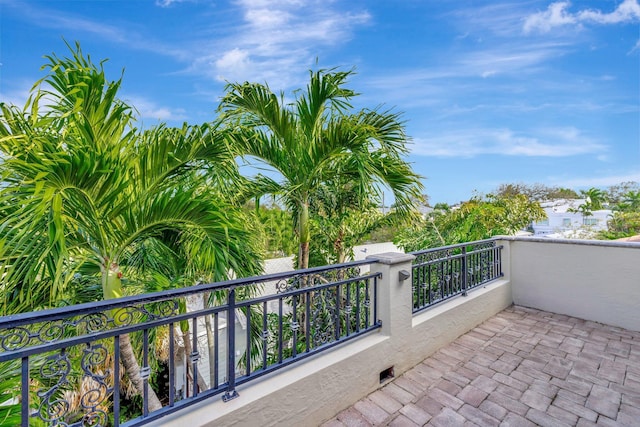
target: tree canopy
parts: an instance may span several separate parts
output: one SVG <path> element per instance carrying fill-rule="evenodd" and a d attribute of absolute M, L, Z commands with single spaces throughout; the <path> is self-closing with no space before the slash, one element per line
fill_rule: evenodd
<path fill-rule="evenodd" d="M 276 194 L 293 213 L 296 232 L 299 240 L 298 267 L 303 269 L 309 265 L 309 246 L 312 239 L 311 216 L 311 198 L 325 186 L 339 193 L 342 185 L 348 185 L 353 198 L 363 201 L 380 195 L 381 188 L 386 186 L 393 192 L 395 199 L 395 211 L 407 213 L 413 210 L 413 200 L 420 195 L 421 186 L 420 178 L 402 157 L 408 153 L 407 140 L 399 114 L 379 109 L 351 112 L 350 100 L 357 94 L 345 86 L 352 71 L 319 70 L 310 72 L 310 80 L 305 91 L 296 91 L 294 102 L 288 102 L 283 93 L 276 95 L 266 85 L 246 82 L 229 84 L 220 106 L 223 120 L 234 127 L 229 136 L 238 154 L 248 160 L 258 159 L 277 171 L 282 179 L 258 175 L 254 181 L 251 195 Z"/>

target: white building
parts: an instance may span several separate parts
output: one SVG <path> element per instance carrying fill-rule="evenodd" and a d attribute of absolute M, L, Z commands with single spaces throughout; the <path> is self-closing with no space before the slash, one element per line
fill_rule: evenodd
<path fill-rule="evenodd" d="M 561 237 L 585 237 L 594 232 L 607 229 L 607 222 L 612 213 L 610 209 L 605 209 L 592 212 L 592 215 L 586 216 L 579 212 L 573 212 L 581 205 L 585 203 L 585 199 L 560 199 L 552 201 L 540 202 L 541 206 L 547 215 L 547 219 L 532 224 L 534 235 L 538 236 Z"/>

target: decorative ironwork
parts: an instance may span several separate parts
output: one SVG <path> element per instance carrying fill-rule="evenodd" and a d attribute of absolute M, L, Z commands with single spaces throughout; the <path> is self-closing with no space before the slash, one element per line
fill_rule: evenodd
<path fill-rule="evenodd" d="M 500 257 L 501 247 L 497 246 L 495 240 L 473 242 L 428 250 L 414 252 L 412 289 L 413 299 L 413 311 L 416 312 L 457 295 L 466 295 L 467 291 L 497 278 L 501 276 Z"/>
<path fill-rule="evenodd" d="M 37 345 L 50 343 L 58 341 L 68 336 L 74 336 L 97 333 L 156 320 L 165 319 L 175 316 L 179 313 L 179 303 L 175 300 L 169 300 L 160 302 L 126 306 L 107 311 L 85 314 L 76 311 L 65 318 L 53 321 L 37 322 L 25 325 L 4 328 L 0 326 L 0 348 L 5 351 L 15 351 Z"/>
<path fill-rule="evenodd" d="M 110 376 L 110 370 L 106 370 L 105 374 L 100 374 L 100 369 L 104 367 L 108 358 L 108 350 L 101 344 L 92 345 L 88 344 L 84 350 L 81 365 L 84 375 L 83 385 L 87 384 L 87 389 L 80 398 L 80 404 L 83 410 L 84 414 L 81 420 L 73 426 L 106 426 L 108 422 L 107 412 L 101 408 L 114 390 L 107 385 L 106 379 Z"/>
<path fill-rule="evenodd" d="M 37 390 L 37 394 L 40 399 L 40 404 L 37 411 L 31 416 L 37 416 L 39 419 L 52 425 L 66 425 L 60 421 L 68 414 L 70 407 L 70 403 L 61 397 L 61 389 L 69 384 L 68 377 L 71 371 L 71 363 L 66 352 L 63 350 L 58 353 L 48 356 L 40 369 L 40 375 L 43 380 L 51 384 L 50 388 Z"/>

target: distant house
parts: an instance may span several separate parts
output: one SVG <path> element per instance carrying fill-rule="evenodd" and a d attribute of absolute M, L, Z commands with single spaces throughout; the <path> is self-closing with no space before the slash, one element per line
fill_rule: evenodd
<path fill-rule="evenodd" d="M 547 219 L 535 222 L 531 226 L 535 236 L 564 237 L 585 237 L 584 235 L 594 232 L 607 229 L 607 222 L 612 212 L 610 209 L 604 209 L 592 212 L 592 215 L 585 216 L 580 212 L 574 212 L 581 205 L 585 203 L 585 199 L 559 199 L 557 200 L 541 202 L 541 206 L 547 215 Z"/>

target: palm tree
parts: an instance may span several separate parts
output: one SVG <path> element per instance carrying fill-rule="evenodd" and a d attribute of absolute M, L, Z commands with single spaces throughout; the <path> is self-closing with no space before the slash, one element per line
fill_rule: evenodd
<path fill-rule="evenodd" d="M 623 200 L 617 204 L 614 208 L 616 211 L 625 212 L 640 212 L 640 191 L 635 191 L 631 190 L 622 195 Z"/>
<path fill-rule="evenodd" d="M 255 195 L 277 194 L 292 211 L 299 241 L 298 268 L 306 268 L 309 263 L 309 245 L 311 240 L 310 217 L 310 198 L 313 192 L 329 179 L 353 182 L 353 193 L 360 199 L 373 193 L 379 194 L 384 186 L 389 187 L 395 196 L 397 212 L 408 212 L 412 207 L 412 200 L 421 193 L 420 178 L 402 157 L 407 152 L 404 128 L 398 114 L 377 109 L 349 113 L 350 99 L 357 94 L 344 86 L 352 71 L 319 70 L 310 72 L 310 80 L 305 92 L 300 91 L 294 102 L 289 104 L 282 93 L 278 96 L 265 85 L 245 82 L 229 84 L 220 106 L 224 118 L 234 129 L 230 138 L 239 155 L 247 159 L 256 158 L 279 173 L 283 179 L 279 181 L 260 175 L 256 178 Z"/>
<path fill-rule="evenodd" d="M 0 119 L 0 148 L 2 179 L 0 195 L 0 289 L 4 297 L 3 312 L 8 313 L 55 305 L 67 292 L 75 273 L 95 270 L 101 278 L 103 299 L 124 296 L 123 276 L 131 277 L 143 271 L 162 271 L 164 263 L 142 255 L 152 246 L 164 255 L 178 253 L 187 260 L 183 273 L 195 276 L 203 270 L 218 280 L 227 276 L 231 269 L 236 275 L 258 274 L 259 268 L 254 236 L 242 212 L 226 201 L 216 184 L 232 181 L 236 172 L 235 162 L 226 145 L 222 133 L 215 124 L 171 129 L 161 126 L 141 134 L 133 128 L 132 109 L 116 97 L 122 79 L 108 82 L 101 66 L 94 65 L 77 47 L 71 58 L 48 57 L 49 74 L 44 80 L 51 89 L 35 91 L 24 110 L 2 105 Z M 144 389 L 139 366 L 128 335 L 120 335 L 121 359 L 126 372 L 139 393 Z M 161 405 L 154 391 L 149 389 L 149 410 L 159 409 Z M 44 98 L 52 105 L 44 113 L 38 108 Z"/>

